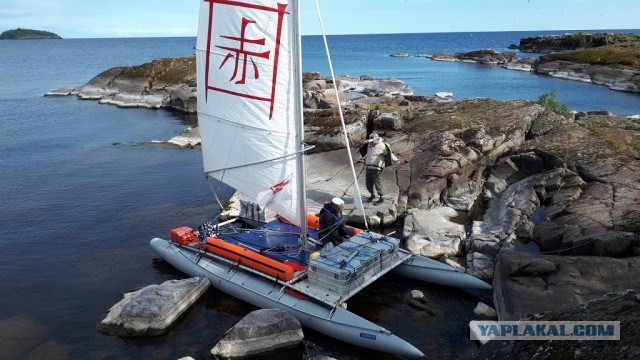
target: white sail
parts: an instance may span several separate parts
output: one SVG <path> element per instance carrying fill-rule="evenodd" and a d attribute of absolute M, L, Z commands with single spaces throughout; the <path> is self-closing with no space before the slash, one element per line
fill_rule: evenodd
<path fill-rule="evenodd" d="M 294 0 L 253 0 L 249 1 L 201 0 L 201 6 L 196 50 L 198 78 L 198 113 L 205 173 L 218 179 L 295 223 L 300 224 L 300 215 L 298 185 L 301 181 L 296 172 L 296 152 L 302 141 L 296 137 L 296 122 L 300 120 L 294 100 L 298 98 L 294 69 L 298 65 L 297 52 L 299 48 L 299 39 L 296 33 L 297 15 Z"/>

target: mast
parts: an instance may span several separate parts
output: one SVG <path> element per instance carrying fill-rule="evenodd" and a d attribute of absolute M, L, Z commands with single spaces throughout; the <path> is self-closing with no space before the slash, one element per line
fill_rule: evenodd
<path fill-rule="evenodd" d="M 305 177 L 304 142 L 304 122 L 302 104 L 303 93 L 302 90 L 302 57 L 301 44 L 300 21 L 300 13 L 299 0 L 291 0 L 292 8 L 292 13 L 294 17 L 293 26 L 293 34 L 294 45 L 292 49 L 293 53 L 292 56 L 294 64 L 293 68 L 294 96 L 294 103 L 295 113 L 298 118 L 296 122 L 296 137 L 297 141 L 296 148 L 296 153 L 298 188 L 298 202 L 300 221 L 299 219 L 300 229 L 300 242 L 306 248 L 308 235 L 307 222 L 307 203 Z"/>

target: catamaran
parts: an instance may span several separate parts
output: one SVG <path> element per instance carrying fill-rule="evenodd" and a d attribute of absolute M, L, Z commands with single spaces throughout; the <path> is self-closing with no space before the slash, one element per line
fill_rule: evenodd
<path fill-rule="evenodd" d="M 301 38 L 299 24 L 299 0 L 200 0 L 199 24 L 196 51 L 198 87 L 198 115 L 205 175 L 231 186 L 248 198 L 278 214 L 275 219 L 251 230 L 224 235 L 223 224 L 209 225 L 201 239 L 191 227 L 179 227 L 171 230 L 169 240 L 153 238 L 150 245 L 159 256 L 187 275 L 207 277 L 213 286 L 231 295 L 261 308 L 279 308 L 295 316 L 302 325 L 342 341 L 407 358 L 420 358 L 424 356 L 420 350 L 382 327 L 347 310 L 344 303 L 364 288 L 390 271 L 419 280 L 466 288 L 491 289 L 490 285 L 448 265 L 409 252 L 401 248 L 398 239 L 369 231 L 365 219 L 365 229 L 337 246 L 319 251 L 318 218 L 307 214 L 307 197 L 305 183 L 305 153 L 302 97 Z M 354 165 L 350 162 L 354 178 L 353 203 L 364 213 Z M 327 50 L 332 77 L 333 71 Z"/>

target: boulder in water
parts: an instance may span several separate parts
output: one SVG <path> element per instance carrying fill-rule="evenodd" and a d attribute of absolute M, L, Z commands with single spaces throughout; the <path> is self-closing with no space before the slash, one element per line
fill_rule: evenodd
<path fill-rule="evenodd" d="M 197 301 L 210 285 L 208 278 L 196 277 L 183 280 L 170 280 L 158 285 L 149 285 L 139 290 L 125 294 L 123 299 L 107 311 L 97 326 L 98 330 L 107 334 L 123 336 L 150 336 L 163 334 L 167 329 L 190 306 Z"/>
<path fill-rule="evenodd" d="M 283 310 L 275 309 L 261 309 L 250 313 L 232 327 L 211 351 L 211 355 L 222 358 L 231 359 L 239 359 L 257 356 L 263 356 L 298 346 L 302 343 L 304 337 L 300 323 L 297 319 Z"/>

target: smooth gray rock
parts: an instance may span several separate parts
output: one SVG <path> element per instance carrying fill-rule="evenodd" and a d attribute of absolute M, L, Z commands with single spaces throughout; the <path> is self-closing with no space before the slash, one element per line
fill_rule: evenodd
<path fill-rule="evenodd" d="M 413 90 L 402 81 L 394 78 L 390 78 L 378 81 L 379 80 L 363 80 L 356 78 L 345 76 L 339 77 L 340 82 L 340 86 L 339 90 L 346 92 L 354 92 L 363 94 L 369 96 L 411 95 L 413 95 Z"/>
<path fill-rule="evenodd" d="M 429 54 L 424 57 L 429 58 L 435 61 L 443 61 L 454 62 L 461 61 L 453 55 L 449 54 L 439 53 L 435 53 L 437 54 Z"/>
<path fill-rule="evenodd" d="M 483 254 L 479 252 L 468 252 L 466 258 L 468 266 L 467 272 L 472 275 L 481 278 L 488 279 L 493 277 L 494 273 L 494 258 Z"/>
<path fill-rule="evenodd" d="M 483 49 L 462 53 L 458 53 L 454 55 L 456 58 L 463 62 L 471 62 L 489 65 L 493 65 L 498 64 L 502 65 L 511 62 L 516 59 L 515 53 L 509 51 L 500 53 L 490 49 Z"/>
<path fill-rule="evenodd" d="M 323 90 L 327 88 L 327 84 L 326 80 L 322 79 L 318 79 L 316 80 L 312 80 L 303 83 L 303 87 L 305 91 Z"/>
<path fill-rule="evenodd" d="M 154 63 L 156 61 L 136 67 L 116 67 L 102 72 L 85 84 L 74 89 L 71 93 L 77 95 L 80 99 L 97 100 L 102 104 L 111 104 L 126 108 L 137 107 L 152 109 L 168 108 L 186 113 L 196 113 L 196 90 L 195 83 L 186 80 L 176 81 L 167 83 L 160 80 L 156 81 L 151 77 L 137 76 L 137 69 Z"/>
<path fill-rule="evenodd" d="M 201 139 L 199 131 L 199 127 L 192 128 L 190 127 L 181 132 L 179 135 L 168 140 L 167 143 L 175 145 L 182 148 L 187 147 L 193 147 L 201 144 Z"/>
<path fill-rule="evenodd" d="M 524 173 L 520 172 L 516 164 L 512 161 L 510 157 L 500 158 L 491 168 L 489 175 L 484 183 L 484 187 L 483 196 L 489 200 L 501 193 L 509 186 L 518 181 L 527 177 Z"/>
<path fill-rule="evenodd" d="M 546 112 L 539 116 L 536 120 L 532 125 L 529 135 L 530 138 L 537 138 L 542 136 L 559 127 L 563 124 L 569 123 L 573 121 L 572 119 L 568 119 L 564 117 L 551 112 Z"/>
<path fill-rule="evenodd" d="M 72 94 L 73 90 L 74 89 L 66 88 L 62 88 L 54 90 L 53 90 L 46 93 L 45 94 L 44 96 L 67 96 Z"/>
<path fill-rule="evenodd" d="M 346 97 L 343 91 L 338 90 L 338 97 L 336 97 L 336 91 L 332 88 L 328 88 L 321 90 L 310 90 L 305 92 L 304 97 L 304 103 L 305 107 L 313 109 L 330 109 L 337 110 L 338 99 L 342 105 L 346 103 Z"/>
<path fill-rule="evenodd" d="M 589 256 L 582 257 L 577 256 L 533 255 L 504 248 L 500 252 L 497 259 L 493 284 L 494 288 L 494 302 L 500 320 L 517 320 L 531 314 L 572 308 L 610 292 L 626 288 L 640 290 L 638 279 L 640 275 L 640 257 L 636 257 L 620 259 Z"/>
<path fill-rule="evenodd" d="M 419 290 L 414 290 L 411 290 L 410 294 L 411 294 L 412 299 L 416 300 L 420 300 L 420 301 L 425 299 L 425 295 Z"/>
<path fill-rule="evenodd" d="M 305 143 L 315 147 L 308 152 L 308 154 L 312 154 L 341 149 L 346 155 L 346 151 L 344 149 L 347 145 L 342 130 L 328 128 L 327 126 L 317 125 L 318 122 L 312 122 L 305 125 Z M 366 134 L 366 125 L 364 115 L 360 119 L 346 125 L 347 136 L 350 142 L 349 146 L 352 146 L 351 142 L 355 143 L 359 143 L 359 139 L 364 139 Z M 349 159 L 345 156 L 347 160 Z"/>
<path fill-rule="evenodd" d="M 592 83 L 606 86 L 613 90 L 631 92 L 640 92 L 640 84 L 638 81 L 640 74 L 640 70 L 634 68 L 629 66 L 617 65 L 608 66 L 583 64 L 566 61 L 555 60 L 547 61 L 543 55 L 535 64 L 534 69 L 534 73 L 565 79 Z"/>
<path fill-rule="evenodd" d="M 535 63 L 535 59 L 533 58 L 522 58 L 506 63 L 503 67 L 510 70 L 514 70 L 525 71 L 529 72 L 533 71 L 533 66 Z"/>
<path fill-rule="evenodd" d="M 493 260 L 501 247 L 506 246 L 511 246 L 516 237 L 515 230 L 525 223 L 540 203 L 534 188 L 531 184 L 535 177 L 533 176 L 508 187 L 508 188 L 491 200 L 489 207 L 486 212 L 483 221 L 474 221 L 467 248 L 470 253 L 480 253 Z M 492 268 L 483 268 L 481 269 L 471 269 L 476 273 L 492 274 Z M 469 260 L 467 265 L 473 268 L 473 260 Z M 486 265 L 484 261 L 480 264 Z"/>
<path fill-rule="evenodd" d="M 151 336 L 163 334 L 173 322 L 191 306 L 209 288 L 210 284 L 208 278 L 197 277 L 181 280 L 170 280 L 158 285 L 149 285 L 137 291 L 126 293 L 123 299 L 107 311 L 102 319 L 97 325 L 98 330 L 107 334 L 123 336 Z"/>
<path fill-rule="evenodd" d="M 461 107 L 470 105 L 471 100 L 463 100 L 454 104 L 442 106 L 442 109 L 448 109 L 448 120 L 460 121 L 460 129 L 434 132 L 420 142 L 416 142 L 414 155 L 411 161 L 410 185 L 407 190 L 408 200 L 408 208 L 432 208 L 444 204 L 460 210 L 469 209 L 475 199 L 481 192 L 486 166 L 492 164 L 502 156 L 523 144 L 532 121 L 545 110 L 541 106 L 528 103 L 510 103 L 518 106 L 517 111 L 507 110 L 500 110 L 504 115 L 493 119 L 491 124 L 468 124 L 464 118 L 458 118 L 458 112 Z M 493 101 L 474 100 L 474 104 L 481 104 L 496 110 L 504 104 L 489 104 Z M 440 116 L 433 113 L 434 121 Z M 405 124 L 404 129 L 411 128 Z M 412 135 L 413 140 L 418 136 Z"/>
<path fill-rule="evenodd" d="M 575 200 L 582 196 L 585 183 L 575 172 L 560 167 L 546 172 L 546 168 L 553 167 L 545 157 L 530 151 L 515 154 L 503 160 L 493 168 L 495 175 L 490 176 L 485 191 L 491 199 L 483 220 L 474 222 L 467 246 L 469 253 L 481 253 L 493 260 L 502 247 L 512 247 L 514 239 L 519 238 L 525 241 L 533 240 L 544 250 L 556 250 L 578 243 L 590 241 L 600 233 L 594 232 L 570 231 L 570 226 L 560 226 L 549 220 L 570 209 L 570 213 L 575 212 L 572 208 L 576 204 Z M 619 254 L 627 251 L 633 242 L 633 234 L 614 233 L 607 230 L 600 241 L 593 241 L 595 246 L 600 246 L 598 254 Z M 609 213 L 594 208 L 590 216 L 599 218 L 598 224 L 605 224 Z M 544 209 L 540 212 L 540 224 L 534 224 L 530 219 L 538 208 Z M 471 269 L 477 273 L 492 274 L 492 268 Z M 573 226 L 586 222 L 589 217 L 584 217 L 578 221 L 573 220 Z M 587 203 L 594 207 L 597 202 L 590 198 Z M 601 188 L 597 193 L 606 194 Z M 472 267 L 470 258 L 467 266 Z"/>
<path fill-rule="evenodd" d="M 476 318 L 483 319 L 496 319 L 497 315 L 496 310 L 492 308 L 486 304 L 482 302 L 479 302 L 474 310 L 474 315 Z"/>
<path fill-rule="evenodd" d="M 277 309 L 262 309 L 251 312 L 232 327 L 211 351 L 211 355 L 227 359 L 240 359 L 258 355 L 263 356 L 289 348 L 299 346 L 302 342 L 304 337 L 300 323 L 296 318 L 284 311 Z"/>
<path fill-rule="evenodd" d="M 398 113 L 381 113 L 374 118 L 374 127 L 377 129 L 385 129 L 400 130 L 402 127 L 402 119 Z"/>
<path fill-rule="evenodd" d="M 585 183 L 580 180 L 578 186 L 571 186 L 566 183 L 555 191 L 548 190 L 550 205 L 540 214 L 543 221 L 534 228 L 534 240 L 545 251 L 560 251 L 560 254 L 573 255 L 589 255 L 622 257 L 630 255 L 633 247 L 640 243 L 640 236 L 632 231 L 618 230 L 623 222 L 632 220 L 623 215 L 629 210 L 635 211 L 637 202 L 634 198 L 638 190 L 626 191 L 625 187 L 607 183 L 593 182 Z M 622 211 L 614 211 L 619 207 Z M 547 187 L 554 184 L 549 183 Z"/>
<path fill-rule="evenodd" d="M 438 207 L 430 210 L 426 210 L 412 209 L 408 211 L 404 221 L 403 236 L 406 240 L 406 248 L 411 252 L 432 258 L 456 256 L 459 252 L 461 242 L 466 239 L 466 233 L 463 225 L 457 224 L 449 220 L 459 214 L 455 210 L 447 207 Z"/>

